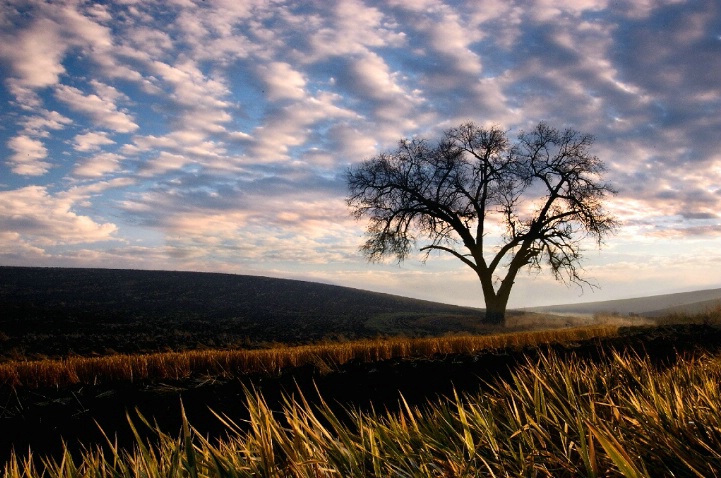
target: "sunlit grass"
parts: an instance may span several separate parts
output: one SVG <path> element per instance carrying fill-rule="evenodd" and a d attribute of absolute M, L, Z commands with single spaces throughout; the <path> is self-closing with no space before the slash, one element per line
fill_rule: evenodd
<path fill-rule="evenodd" d="M 218 379 L 226 379 L 253 373 L 276 374 L 288 368 L 312 365 L 326 372 L 351 361 L 368 362 L 407 357 L 430 357 L 440 354 L 471 354 L 486 350 L 517 348 L 549 343 L 564 343 L 618 335 L 618 326 L 591 326 L 576 328 L 488 335 L 459 335 L 436 338 L 390 338 L 264 349 L 258 350 L 205 350 L 129 355 L 121 354 L 102 357 L 70 357 L 60 360 L 17 361 L 0 364 L 0 385 L 29 388 L 48 387 L 60 387 L 75 384 L 92 384 L 150 380 L 172 380 L 206 376 Z"/>
<path fill-rule="evenodd" d="M 630 353 L 611 351 L 600 361 L 566 358 L 549 353 L 514 370 L 509 380 L 496 382 L 489 391 L 433 401 L 422 407 L 411 407 L 400 398 L 400 412 L 333 412 L 325 402 L 311 407 L 300 394 L 286 400 L 281 410 L 272 411 L 261 395 L 248 390 L 246 397 L 250 417 L 247 423 L 235 424 L 230 418 L 219 416 L 227 426 L 228 438 L 211 442 L 199 435 L 186 421 L 176 437 L 156 430 L 158 441 L 153 445 L 138 438 L 132 450 L 94 448 L 74 460 L 69 453 L 57 459 L 44 461 L 45 477 L 165 476 L 214 477 L 370 477 L 535 476 L 540 477 L 687 476 L 712 477 L 721 474 L 721 355 L 703 354 L 678 360 L 662 369 L 647 358 Z M 4 478 L 35 477 L 42 474 L 38 460 L 13 458 L 5 465 Z"/>

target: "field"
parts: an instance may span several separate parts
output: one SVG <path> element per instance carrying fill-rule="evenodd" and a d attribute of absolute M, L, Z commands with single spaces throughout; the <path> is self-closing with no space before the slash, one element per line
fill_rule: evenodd
<path fill-rule="evenodd" d="M 145 353 L 167 350 L 266 348 L 280 344 L 293 345 L 322 341 L 344 341 L 388 335 L 401 327 L 407 335 L 426 336 L 454 331 L 477 332 L 485 330 L 478 321 L 482 311 L 323 284 L 261 277 L 184 272 L 0 267 L 0 360 L 59 358 L 71 355 L 83 356 Z"/>
<path fill-rule="evenodd" d="M 511 330 L 490 330 L 469 321 L 477 311 L 378 295 L 372 311 L 359 312 L 365 299 L 332 287 L 314 292 L 354 306 L 351 312 L 330 308 L 323 321 L 307 320 L 313 333 L 285 341 L 247 340 L 243 347 L 230 341 L 215 347 L 196 339 L 220 333 L 216 328 L 258 319 L 249 315 L 240 322 L 210 306 L 216 314 L 196 336 L 188 325 L 197 320 L 191 307 L 176 307 L 186 313 L 187 322 L 174 319 L 161 294 L 168 278 L 153 275 L 156 321 L 137 320 L 135 334 L 148 322 L 153 340 L 123 354 L 103 342 L 114 338 L 105 325 L 128 323 L 127 313 L 154 315 L 128 300 L 114 310 L 107 307 L 102 290 L 85 296 L 71 295 L 65 281 L 56 287 L 56 303 L 35 288 L 19 295 L 17 282 L 0 284 L 3 308 L 13 311 L 2 325 L 0 378 L 0 471 L 4 477 L 59 476 L 666 476 L 721 476 L 721 309 L 691 316 L 676 315 L 658 319 L 596 316 L 596 326 L 581 320 L 526 314 L 513 315 Z M 47 349 L 54 337 L 50 325 L 40 334 L 28 325 L 27 310 L 39 310 L 36 326 L 52 318 L 66 345 Z M 444 317 L 451 323 L 453 334 L 434 333 Z M 22 323 L 37 336 L 23 339 L 14 327 Z M 186 327 L 188 334 L 172 334 L 168 324 Z M 278 301 L 271 307 L 288 312 L 291 302 Z M 296 306 L 295 313 L 307 319 L 313 311 Z M 531 329 L 555 319 L 557 328 Z M 225 307 L 236 314 L 239 306 L 228 299 Z M 94 322 L 91 316 L 101 310 L 112 311 Z M 328 336 L 316 324 L 331 324 Z M 71 333 L 79 323 L 86 324 L 73 338 Z M 340 325 L 354 323 L 351 334 Z"/>

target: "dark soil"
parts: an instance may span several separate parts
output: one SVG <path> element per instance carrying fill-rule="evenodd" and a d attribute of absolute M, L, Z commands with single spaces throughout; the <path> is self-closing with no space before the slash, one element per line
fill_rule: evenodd
<path fill-rule="evenodd" d="M 455 331 L 480 332 L 483 311 L 318 283 L 253 276 L 210 273 L 126 270 L 4 267 L 0 266 L 0 360 L 59 358 L 72 354 L 87 355 L 108 355 L 116 353 L 144 353 L 169 350 L 179 351 L 202 348 L 227 349 L 266 347 L 275 343 L 300 344 L 322 341 L 367 338 L 398 333 L 410 336 L 438 335 Z"/>
<path fill-rule="evenodd" d="M 435 398 L 452 396 L 453 390 L 472 393 L 483 389 L 487 383 L 507 377 L 512 369 L 549 351 L 568 357 L 573 356 L 595 360 L 605 360 L 608 350 L 630 350 L 649 357 L 661 367 L 674 362 L 681 355 L 721 351 L 721 328 L 705 325 L 626 329 L 621 337 L 600 342 L 596 340 L 573 344 L 548 346 L 474 355 L 437 356 L 429 359 L 390 360 L 371 364 L 348 363 L 325 375 L 312 367 L 289 370 L 278 376 L 256 375 L 226 382 L 193 380 L 161 383 L 123 383 L 99 386 L 87 385 L 47 390 L 0 389 L 0 467 L 13 448 L 22 456 L 30 446 L 35 455 L 58 456 L 64 440 L 75 453 L 83 447 L 106 443 L 98 425 L 123 447 L 132 446 L 133 440 L 126 413 L 139 425 L 136 410 L 167 433 L 178 434 L 181 424 L 181 401 L 190 423 L 204 435 L 221 438 L 226 430 L 210 409 L 240 422 L 246 417 L 245 390 L 252 388 L 260 392 L 272 408 L 279 409 L 283 394 L 297 394 L 299 389 L 311 403 L 318 401 L 315 386 L 327 402 L 336 405 L 340 414 L 343 407 L 382 410 L 397 410 L 400 394 L 411 404 L 422 404 Z M 143 426 L 138 426 L 147 436 L 152 435 Z"/>

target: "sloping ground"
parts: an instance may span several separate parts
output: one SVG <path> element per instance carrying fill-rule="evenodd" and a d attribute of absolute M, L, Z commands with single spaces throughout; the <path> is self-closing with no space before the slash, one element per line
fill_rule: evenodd
<path fill-rule="evenodd" d="M 412 335 L 431 335 L 454 329 L 468 330 L 481 325 L 482 311 L 478 310 L 317 283 L 253 276 L 207 273 L 124 270 L 0 267 L 0 357 L 55 356 L 76 353 L 81 355 L 211 347 L 216 348 L 261 346 L 269 342 L 304 343 L 320 340 L 371 337 L 401 329 Z"/>
<path fill-rule="evenodd" d="M 721 296 L 719 298 L 670 307 L 658 310 L 650 311 L 643 314 L 644 316 L 653 317 L 662 317 L 677 314 L 684 314 L 689 315 L 700 314 L 714 310 L 721 309 Z"/>
<path fill-rule="evenodd" d="M 703 312 L 721 303 L 721 288 L 706 290 L 629 299 L 549 306 L 529 308 L 525 310 L 536 312 L 574 314 L 616 313 L 621 314 L 635 314 L 653 317 L 663 316 L 672 313 L 682 313 L 693 314 Z"/>

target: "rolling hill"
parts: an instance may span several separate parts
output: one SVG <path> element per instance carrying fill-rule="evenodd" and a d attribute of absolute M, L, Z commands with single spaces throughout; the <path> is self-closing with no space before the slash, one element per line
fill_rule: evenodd
<path fill-rule="evenodd" d="M 72 354 L 97 355 L 211 348 L 254 348 L 277 344 L 300 344 L 331 340 L 338 341 L 381 336 L 437 336 L 455 332 L 491 332 L 499 330 L 482 323 L 483 310 L 437 303 L 319 283 L 244 275 L 190 272 L 101 269 L 0 267 L 0 360 L 67 356 Z M 701 312 L 721 302 L 721 289 L 634 299 L 541 307 L 509 312 L 509 326 L 515 330 L 539 327 L 571 326 L 588 323 L 588 315 L 600 312 L 659 316 L 674 312 Z M 556 317 L 556 315 L 587 315 L 580 319 Z"/>
<path fill-rule="evenodd" d="M 649 317 L 659 317 L 674 313 L 682 313 L 689 314 L 700 313 L 716 307 L 721 306 L 721 288 L 705 290 L 628 299 L 572 304 L 557 305 L 527 308 L 527 311 L 546 313 L 579 314 L 594 314 L 599 313 L 614 314 L 634 314 Z"/>
<path fill-rule="evenodd" d="M 21 356 L 27 352 L 56 356 L 70 353 L 97 354 L 211 347 L 255 347 L 270 343 L 305 343 L 323 340 L 341 340 L 404 333 L 410 335 L 436 335 L 455 330 L 472 330 L 481 326 L 482 310 L 473 309 L 318 283 L 255 276 L 212 273 L 95 269 L 0 267 L 0 355 Z"/>

